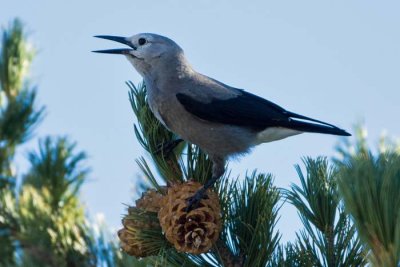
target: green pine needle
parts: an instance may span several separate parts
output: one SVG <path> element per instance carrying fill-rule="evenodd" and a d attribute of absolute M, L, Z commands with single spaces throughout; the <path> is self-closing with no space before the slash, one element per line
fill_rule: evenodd
<path fill-rule="evenodd" d="M 339 188 L 345 203 L 346 209 L 352 216 L 356 225 L 360 237 L 371 251 L 370 256 L 371 262 L 376 266 L 396 266 L 400 265 L 400 163 L 400 155 L 393 152 L 383 153 L 375 156 L 369 151 L 362 150 L 352 156 L 348 156 L 341 166 L 340 178 L 338 181 Z"/>
<path fill-rule="evenodd" d="M 76 143 L 69 142 L 67 138 L 55 138 L 47 137 L 39 141 L 39 152 L 31 151 L 28 155 L 31 167 L 27 175 L 25 175 L 23 185 L 31 185 L 38 189 L 46 188 L 52 192 L 51 197 L 51 205 L 55 212 L 67 204 L 70 200 L 75 198 L 80 188 L 87 177 L 90 169 L 83 167 L 83 161 L 85 161 L 87 156 L 84 152 L 79 152 L 75 153 Z"/>
<path fill-rule="evenodd" d="M 233 183 L 231 188 L 229 189 L 230 195 L 229 211 L 225 222 L 226 228 L 221 238 L 231 250 L 234 255 L 239 258 L 243 258 L 243 266 L 265 266 L 270 259 L 277 246 L 280 239 L 280 235 L 275 229 L 278 218 L 277 214 L 280 207 L 278 203 L 280 196 L 279 190 L 272 185 L 273 180 L 271 175 L 253 173 L 246 177 L 242 185 L 238 182 Z"/>
<path fill-rule="evenodd" d="M 146 86 L 142 83 L 137 87 L 131 82 L 126 83 L 130 89 L 129 96 L 132 108 L 137 118 L 138 124 L 134 126 L 135 135 L 142 146 L 150 155 L 161 178 L 167 183 L 183 181 L 183 175 L 178 160 L 179 153 L 171 153 L 168 155 L 164 155 L 161 153 L 155 153 L 163 143 L 169 142 L 177 138 L 174 134 L 166 129 L 155 117 L 151 111 L 147 103 L 146 92 Z"/>
<path fill-rule="evenodd" d="M 295 165 L 300 179 L 301 185 L 292 184 L 291 189 L 285 191 L 286 196 L 290 203 L 296 206 L 305 229 L 297 235 L 299 249 L 303 251 L 308 251 L 309 260 L 316 266 L 338 267 L 353 266 L 362 266 L 366 264 L 365 257 L 362 246 L 356 235 L 355 228 L 351 223 L 349 217 L 345 214 L 337 191 L 336 180 L 338 175 L 338 171 L 328 164 L 327 158 L 319 157 L 317 159 L 307 158 L 303 159 L 306 170 L 306 177 L 303 173 L 299 165 Z"/>
<path fill-rule="evenodd" d="M 34 55 L 34 52 L 30 44 L 27 42 L 25 34 L 23 30 L 23 25 L 21 21 L 16 18 L 10 25 L 8 29 L 3 30 L 1 43 L 0 64 L 0 88 L 6 95 L 9 101 L 16 98 L 23 86 L 23 82 L 26 81 L 26 77 Z"/>

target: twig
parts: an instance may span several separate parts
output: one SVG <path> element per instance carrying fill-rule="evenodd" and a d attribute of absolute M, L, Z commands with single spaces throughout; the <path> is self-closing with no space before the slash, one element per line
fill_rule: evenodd
<path fill-rule="evenodd" d="M 243 255 L 236 256 L 232 254 L 231 250 L 220 240 L 218 240 L 216 244 L 216 247 L 218 251 L 220 257 L 223 263 L 223 266 L 226 267 L 240 267 L 244 266 L 244 259 Z"/>

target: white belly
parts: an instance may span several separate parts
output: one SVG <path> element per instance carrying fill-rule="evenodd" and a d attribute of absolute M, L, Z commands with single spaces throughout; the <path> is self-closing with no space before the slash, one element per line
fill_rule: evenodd
<path fill-rule="evenodd" d="M 297 135 L 303 133 L 303 132 L 286 128 L 278 127 L 271 127 L 257 134 L 257 140 L 258 144 L 275 141 L 283 139 L 290 136 Z"/>

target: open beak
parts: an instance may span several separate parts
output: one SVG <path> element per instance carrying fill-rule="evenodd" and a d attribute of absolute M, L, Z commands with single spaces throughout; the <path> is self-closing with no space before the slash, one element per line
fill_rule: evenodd
<path fill-rule="evenodd" d="M 131 51 L 136 50 L 136 47 L 125 37 L 112 36 L 104 35 L 98 35 L 93 37 L 104 39 L 115 41 L 126 45 L 132 48 L 132 49 L 125 48 L 119 49 L 98 50 L 92 52 L 98 53 L 117 54 L 121 54 L 125 55 L 130 54 Z"/>

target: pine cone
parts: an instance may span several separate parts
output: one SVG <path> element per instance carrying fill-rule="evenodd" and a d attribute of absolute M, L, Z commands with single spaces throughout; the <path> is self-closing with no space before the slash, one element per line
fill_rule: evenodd
<path fill-rule="evenodd" d="M 159 211 L 161 206 L 161 202 L 164 196 L 164 195 L 154 189 L 149 189 L 148 191 L 144 192 L 143 193 L 140 199 L 136 200 L 136 207 L 148 211 L 153 212 L 157 212 Z"/>
<path fill-rule="evenodd" d="M 159 232 L 161 236 L 161 228 L 156 217 L 153 213 L 144 211 L 135 207 L 129 207 L 129 214 L 124 217 L 122 221 L 124 228 L 118 231 L 118 236 L 121 242 L 121 247 L 123 251 L 132 256 L 141 257 L 146 257 L 152 255 L 157 255 L 160 249 L 160 248 L 154 246 L 154 240 L 147 238 L 149 232 Z"/>
<path fill-rule="evenodd" d="M 168 241 L 173 244 L 177 251 L 199 254 L 207 252 L 212 246 L 218 238 L 221 227 L 221 218 L 219 200 L 217 194 L 208 189 L 206 193 L 206 199 L 202 199 L 196 209 L 186 212 L 188 198 L 193 196 L 202 186 L 200 183 L 191 181 L 181 184 L 176 184 L 168 188 L 168 192 L 163 201 L 164 202 L 158 214 L 158 217 L 163 231 Z"/>

